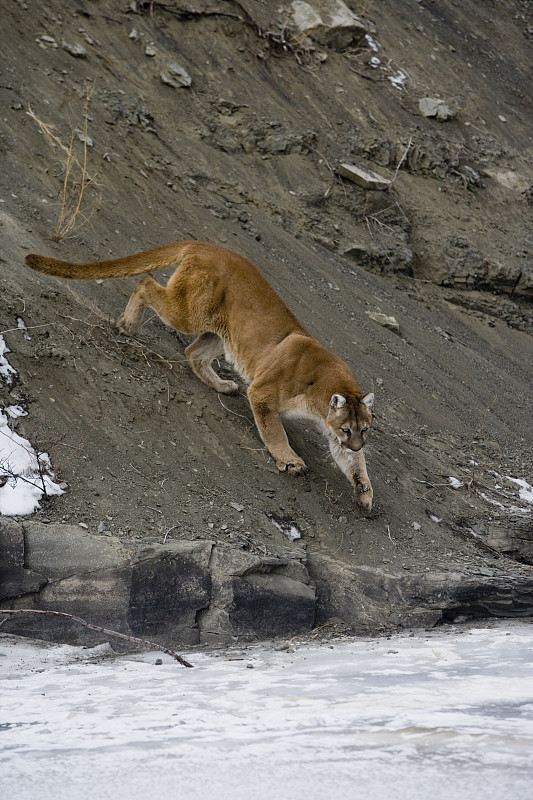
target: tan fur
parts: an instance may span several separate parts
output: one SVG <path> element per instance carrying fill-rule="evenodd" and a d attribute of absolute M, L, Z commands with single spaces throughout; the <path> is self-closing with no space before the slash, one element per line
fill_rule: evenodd
<path fill-rule="evenodd" d="M 153 308 L 165 323 L 179 331 L 198 335 L 185 351 L 193 372 L 216 391 L 231 394 L 238 392 L 237 383 L 219 378 L 211 366 L 213 358 L 224 354 L 249 385 L 248 396 L 261 438 L 272 455 L 279 470 L 297 474 L 306 470 L 305 463 L 290 447 L 282 422 L 283 413 L 315 418 L 322 424 L 333 458 L 355 487 L 357 505 L 366 514 L 372 509 L 372 492 L 362 448 L 371 425 L 373 394 L 363 395 L 349 367 L 309 334 L 254 265 L 247 259 L 222 247 L 198 241 L 182 241 L 119 259 L 78 264 L 35 255 L 26 256 L 26 264 L 37 271 L 68 279 L 90 279 L 134 275 L 176 265 L 176 270 L 164 288 L 147 275 L 138 282 L 124 312 L 117 321 L 117 327 L 126 334 L 134 335 L 141 323 L 145 306 Z"/>

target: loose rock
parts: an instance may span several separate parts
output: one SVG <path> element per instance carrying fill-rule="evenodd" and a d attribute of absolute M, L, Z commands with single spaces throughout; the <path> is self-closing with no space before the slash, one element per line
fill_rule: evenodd
<path fill-rule="evenodd" d="M 87 51 L 85 47 L 78 43 L 73 43 L 63 40 L 62 45 L 63 49 L 67 52 L 72 56 L 76 58 L 87 58 Z"/>
<path fill-rule="evenodd" d="M 185 69 L 176 63 L 171 63 L 166 70 L 160 73 L 160 78 L 163 83 L 172 87 L 173 88 L 189 88 L 192 84 L 192 79 Z"/>
<path fill-rule="evenodd" d="M 349 9 L 342 0 L 323 0 L 319 2 L 303 2 L 296 0 L 292 4 L 292 26 L 300 36 L 304 34 L 316 41 L 333 49 L 341 51 L 360 42 L 367 32 L 367 25 Z"/>
<path fill-rule="evenodd" d="M 42 34 L 37 40 L 37 41 L 41 47 L 46 47 L 54 49 L 58 48 L 57 42 L 54 37 L 46 34 Z"/>
<path fill-rule="evenodd" d="M 399 323 L 394 316 L 389 316 L 385 314 L 379 312 L 375 312 L 367 311 L 366 314 L 374 321 L 381 325 L 381 326 L 393 331 L 398 334 L 400 331 Z"/>
<path fill-rule="evenodd" d="M 425 97 L 420 99 L 419 104 L 419 108 L 423 116 L 428 117 L 435 117 L 441 121 L 445 121 L 454 117 L 454 112 L 441 99 L 435 98 Z"/>
<path fill-rule="evenodd" d="M 339 174 L 366 189 L 375 190 L 383 190 L 389 188 L 392 182 L 388 179 L 371 170 L 366 169 L 362 169 L 354 165 L 343 163 L 338 168 Z"/>

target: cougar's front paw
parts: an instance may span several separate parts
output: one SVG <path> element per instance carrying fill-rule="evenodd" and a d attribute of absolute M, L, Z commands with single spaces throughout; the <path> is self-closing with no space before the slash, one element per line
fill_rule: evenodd
<path fill-rule="evenodd" d="M 368 483 L 357 484 L 356 491 L 356 503 L 361 513 L 365 516 L 371 512 L 373 500 L 373 491 L 371 485 Z"/>
<path fill-rule="evenodd" d="M 278 469 L 283 472 L 287 472 L 290 474 L 295 476 L 304 474 L 308 470 L 304 460 L 297 458 L 291 460 L 291 462 L 286 462 L 279 460 L 276 461 L 276 465 Z"/>

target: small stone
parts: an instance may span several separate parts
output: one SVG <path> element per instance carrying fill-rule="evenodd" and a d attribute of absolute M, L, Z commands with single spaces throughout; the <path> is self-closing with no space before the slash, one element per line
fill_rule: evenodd
<path fill-rule="evenodd" d="M 454 117 L 454 112 L 446 104 L 442 104 L 438 107 L 436 116 L 438 120 L 442 121 L 446 121 Z"/>
<path fill-rule="evenodd" d="M 157 658 L 154 663 L 155 663 L 155 665 L 159 666 L 163 664 L 163 662 L 161 658 Z"/>
<path fill-rule="evenodd" d="M 83 522 L 80 522 L 78 523 L 79 527 L 80 527 L 87 530 L 88 529 L 88 525 L 87 524 Z"/>
<path fill-rule="evenodd" d="M 453 623 L 456 624 L 461 624 L 467 622 L 469 619 L 468 615 L 460 614 L 453 619 Z"/>
<path fill-rule="evenodd" d="M 98 533 L 102 533 L 106 530 L 106 526 L 104 522 L 100 522 L 97 529 Z"/>
<path fill-rule="evenodd" d="M 185 88 L 190 87 L 192 83 L 192 79 L 185 69 L 176 63 L 174 62 L 169 65 L 168 69 L 160 73 L 160 78 L 163 83 L 172 87 L 173 88 Z"/>
<path fill-rule="evenodd" d="M 88 44 L 92 46 L 95 44 L 95 40 L 91 37 L 83 27 L 79 27 L 78 32 L 82 35 L 84 39 Z"/>
<path fill-rule="evenodd" d="M 235 502 L 230 502 L 230 507 L 231 507 L 238 512 L 243 512 L 245 507 L 240 504 Z"/>
<path fill-rule="evenodd" d="M 396 333 L 399 333 L 400 331 L 399 323 L 394 316 L 390 316 L 379 312 L 375 312 L 367 311 L 366 313 L 371 319 L 387 329 L 391 330 Z"/>
<path fill-rule="evenodd" d="M 421 529 L 421 525 L 417 522 L 413 522 L 412 525 L 413 529 L 417 531 L 418 531 Z"/>
<path fill-rule="evenodd" d="M 56 42 L 55 38 L 49 35 L 43 34 L 36 40 L 40 45 L 44 47 L 50 47 L 54 49 L 58 47 L 57 40 Z"/>
<path fill-rule="evenodd" d="M 67 52 L 72 56 L 76 58 L 87 58 L 87 52 L 85 48 L 81 44 L 77 43 L 71 43 L 63 39 L 62 44 L 63 49 Z"/>
<path fill-rule="evenodd" d="M 145 47 L 145 55 L 149 57 L 153 57 L 156 56 L 157 52 L 154 46 L 150 44 Z"/>
<path fill-rule="evenodd" d="M 83 142 L 89 147 L 93 147 L 93 140 L 90 136 L 85 134 L 79 129 L 75 129 L 75 132 L 78 139 Z"/>

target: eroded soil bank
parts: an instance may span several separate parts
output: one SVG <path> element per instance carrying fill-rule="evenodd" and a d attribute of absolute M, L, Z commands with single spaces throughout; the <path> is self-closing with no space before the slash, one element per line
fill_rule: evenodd
<path fill-rule="evenodd" d="M 256 2 L 176 5 L 79 1 L 74 10 L 52 0 L 44 8 L 3 0 L 0 140 L 1 330 L 16 379 L 0 383 L 2 407 L 20 405 L 28 412 L 8 424 L 49 457 L 64 494 L 43 502 L 35 515 L 0 519 L 5 554 L 4 604 L 60 608 L 184 643 L 236 635 L 265 636 L 306 630 L 329 620 L 365 632 L 477 615 L 531 613 L 533 537 L 527 486 L 533 483 L 531 447 L 532 275 L 531 8 L 527 2 L 374 2 L 364 18 L 368 39 L 325 43 L 290 32 L 291 5 Z M 287 425 L 292 443 L 312 469 L 303 479 L 279 474 L 257 435 L 245 394 L 220 398 L 192 375 L 182 353 L 187 341 L 150 315 L 133 341 L 112 327 L 136 281 L 131 279 L 70 283 L 32 273 L 22 262 L 29 251 L 80 261 L 117 256 L 185 238 L 221 243 L 252 258 L 311 333 L 350 364 L 362 388 L 376 392 L 376 422 L 366 457 L 377 503 L 369 519 L 358 516 L 348 483 L 332 464 L 322 437 L 304 422 Z M 377 173 L 394 183 L 387 190 L 367 189 L 339 174 L 344 162 Z M 62 204 L 75 210 L 80 187 L 85 188 L 70 236 L 54 237 Z M 439 97 L 451 112 L 450 118 L 424 117 L 420 99 Z M 30 619 L 5 622 L 5 629 L 42 633 Z M 398 330 L 382 327 L 376 313 L 395 317 Z"/>

